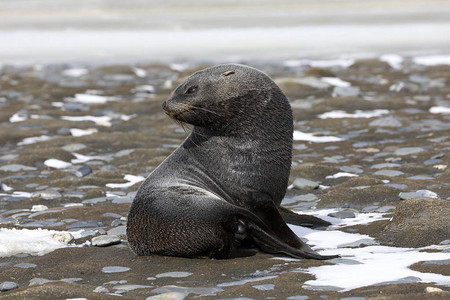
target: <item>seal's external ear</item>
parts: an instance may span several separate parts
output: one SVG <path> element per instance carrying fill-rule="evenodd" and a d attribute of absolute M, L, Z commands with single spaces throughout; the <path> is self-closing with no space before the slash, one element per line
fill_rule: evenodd
<path fill-rule="evenodd" d="M 231 75 L 235 73 L 235 71 L 227 71 L 225 72 L 221 75 L 227 76 Z"/>

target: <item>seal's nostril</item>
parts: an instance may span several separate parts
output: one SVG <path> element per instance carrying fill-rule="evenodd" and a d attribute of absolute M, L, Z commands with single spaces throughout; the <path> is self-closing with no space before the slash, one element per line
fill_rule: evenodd
<path fill-rule="evenodd" d="M 162 108 L 164 111 L 167 105 L 167 101 L 164 101 L 162 105 Z"/>

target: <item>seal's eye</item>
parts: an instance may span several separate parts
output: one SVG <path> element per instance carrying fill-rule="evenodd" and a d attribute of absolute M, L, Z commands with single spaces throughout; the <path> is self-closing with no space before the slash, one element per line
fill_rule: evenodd
<path fill-rule="evenodd" d="M 186 90 L 185 94 L 192 94 L 196 92 L 197 92 L 198 88 L 198 86 L 192 86 L 190 87 Z"/>

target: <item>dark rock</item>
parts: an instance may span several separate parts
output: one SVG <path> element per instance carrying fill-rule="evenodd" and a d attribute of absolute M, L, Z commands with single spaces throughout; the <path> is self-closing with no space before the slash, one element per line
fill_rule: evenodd
<path fill-rule="evenodd" d="M 355 218 L 356 217 L 354 213 L 353 212 L 345 211 L 341 211 L 337 212 L 328 214 L 328 216 L 341 219 L 351 218 Z"/>
<path fill-rule="evenodd" d="M 88 165 L 84 165 L 75 172 L 75 175 L 78 177 L 84 177 L 88 175 L 93 171 L 91 167 Z"/>

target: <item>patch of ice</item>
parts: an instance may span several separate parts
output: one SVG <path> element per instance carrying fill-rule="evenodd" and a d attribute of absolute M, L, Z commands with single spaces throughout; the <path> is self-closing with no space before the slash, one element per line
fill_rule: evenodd
<path fill-rule="evenodd" d="M 413 58 L 413 62 L 420 65 L 430 66 L 443 65 L 450 65 L 450 55 L 432 55 L 428 56 L 421 56 L 415 57 Z"/>
<path fill-rule="evenodd" d="M 112 188 L 126 188 L 131 186 L 134 185 L 134 184 L 145 180 L 145 177 L 141 176 L 137 176 L 128 174 L 124 176 L 124 179 L 128 181 L 127 183 L 110 183 L 106 184 L 107 187 Z"/>
<path fill-rule="evenodd" d="M 105 161 L 106 160 L 110 160 L 105 156 L 90 156 L 77 153 L 73 152 L 72 154 L 77 158 L 71 160 L 71 163 L 76 164 L 80 163 L 84 163 L 91 160 L 101 160 Z"/>
<path fill-rule="evenodd" d="M 299 213 L 318 216 L 332 223 L 328 231 L 320 231 L 293 225 L 288 225 L 297 235 L 308 240 L 308 244 L 312 245 L 314 249 L 318 250 L 323 254 L 340 254 L 343 260 L 334 260 L 335 264 L 309 268 L 303 271 L 314 275 L 316 279 L 305 282 L 304 288 L 320 290 L 323 286 L 333 287 L 342 292 L 366 286 L 381 284 L 391 281 L 398 281 L 406 277 L 417 277 L 422 282 L 433 282 L 439 285 L 448 285 L 450 277 L 439 274 L 423 273 L 409 269 L 410 266 L 418 262 L 423 261 L 450 259 L 450 253 L 438 252 L 420 252 L 426 248 L 413 249 L 382 246 L 371 246 L 356 248 L 348 248 L 344 245 L 362 240 L 374 240 L 370 236 L 333 230 L 340 227 L 350 226 L 360 224 L 365 224 L 385 218 L 382 213 L 367 213 L 355 214 L 356 218 L 346 219 L 340 219 L 328 217 L 329 213 L 337 211 L 336 208 L 316 211 Z M 350 259 L 356 263 L 349 264 L 345 262 Z"/>
<path fill-rule="evenodd" d="M 321 60 L 316 60 L 303 59 L 299 60 L 289 60 L 284 62 L 284 65 L 290 67 L 308 66 L 323 68 L 339 67 L 343 68 L 347 68 L 353 64 L 354 63 L 354 59 L 343 59 Z"/>
<path fill-rule="evenodd" d="M 75 94 L 75 98 L 65 98 L 66 101 L 81 103 L 86 104 L 104 104 L 109 101 L 117 101 L 118 99 L 114 97 L 105 96 L 89 94 Z"/>
<path fill-rule="evenodd" d="M 59 241 L 52 238 L 56 235 L 59 235 L 65 233 L 64 231 L 58 231 L 42 229 L 31 230 L 27 229 L 12 229 L 0 228 L 0 257 L 8 257 L 23 253 L 34 255 L 43 255 L 60 248 L 68 247 L 68 243 Z M 79 237 L 77 232 L 71 232 L 72 235 L 77 238 Z"/>
<path fill-rule="evenodd" d="M 90 121 L 91 121 L 98 125 L 103 126 L 110 127 L 111 125 L 111 117 L 107 116 L 94 116 L 89 115 L 85 116 L 62 116 L 61 119 L 69 121 L 77 122 Z"/>
<path fill-rule="evenodd" d="M 56 138 L 56 136 L 50 137 L 52 136 L 43 135 L 42 136 L 25 138 L 20 142 L 16 145 L 20 146 L 33 144 L 39 142 L 51 140 L 51 139 Z"/>
<path fill-rule="evenodd" d="M 75 77 L 79 77 L 87 74 L 88 72 L 88 70 L 84 68 L 73 68 L 71 69 L 67 69 L 62 72 L 62 73 L 64 76 Z"/>
<path fill-rule="evenodd" d="M 44 162 L 44 163 L 46 166 L 51 167 L 57 169 L 63 169 L 71 166 L 72 164 L 61 160 L 55 159 L 49 159 Z"/>
<path fill-rule="evenodd" d="M 293 134 L 293 138 L 294 140 L 298 140 L 314 142 L 318 143 L 333 142 L 343 141 L 344 139 L 339 137 L 329 136 L 315 136 L 314 134 L 310 133 L 306 133 L 296 130 L 295 130 Z"/>
<path fill-rule="evenodd" d="M 168 65 L 172 70 L 176 71 L 181 72 L 185 70 L 189 67 L 189 65 L 185 63 L 172 63 Z"/>
<path fill-rule="evenodd" d="M 436 114 L 450 114 L 450 107 L 438 106 L 434 106 L 429 109 L 430 114 L 431 113 Z"/>
<path fill-rule="evenodd" d="M 393 69 L 397 69 L 398 70 L 402 68 L 402 64 L 404 60 L 402 56 L 395 54 L 385 54 L 380 57 L 380 60 L 389 64 Z"/>
<path fill-rule="evenodd" d="M 353 113 L 348 113 L 344 111 L 340 110 L 333 111 L 327 112 L 319 115 L 317 116 L 321 119 L 326 119 L 331 118 L 335 119 L 340 118 L 371 118 L 380 116 L 389 113 L 389 110 L 383 109 L 378 109 L 374 110 L 368 111 L 357 110 Z"/>
<path fill-rule="evenodd" d="M 138 116 L 136 115 L 138 114 L 126 115 L 124 114 L 120 116 L 120 119 L 124 121 L 128 121 Z"/>
<path fill-rule="evenodd" d="M 391 281 L 397 281 L 403 278 L 411 276 L 419 278 L 421 282 L 433 282 L 437 284 L 447 285 L 450 281 L 450 276 L 430 273 L 422 273 L 408 268 L 415 263 L 422 261 L 449 259 L 450 253 L 436 253 L 420 252 L 419 249 L 400 248 L 381 246 L 369 246 L 361 248 L 339 248 L 340 254 L 344 257 L 356 260 L 360 264 L 339 264 L 308 268 L 306 272 L 312 274 L 317 278 L 305 282 L 304 288 L 320 288 L 322 286 L 333 286 L 339 288 L 341 292 L 372 285 L 380 284 Z M 321 238 L 330 238 L 330 234 Z M 339 235 L 333 238 L 340 238 Z"/>
<path fill-rule="evenodd" d="M 322 77 L 321 80 L 322 81 L 334 86 L 344 87 L 348 87 L 352 85 L 348 82 L 336 77 Z"/>
<path fill-rule="evenodd" d="M 339 172 L 333 175 L 326 176 L 327 180 L 328 178 L 332 178 L 349 177 L 358 177 L 359 175 L 351 173 L 345 172 Z"/>
<path fill-rule="evenodd" d="M 5 184 L 1 184 L 0 189 L 1 190 L 8 192 L 9 191 L 13 190 L 13 188 Z"/>
<path fill-rule="evenodd" d="M 136 68 L 133 68 L 133 70 L 136 75 L 137 76 L 142 78 L 147 76 L 147 72 L 143 69 L 139 68 L 134 67 Z"/>
<path fill-rule="evenodd" d="M 24 121 L 28 119 L 28 116 L 24 116 L 19 114 L 20 113 L 16 113 L 12 115 L 9 119 L 9 120 L 11 123 L 20 122 Z"/>
<path fill-rule="evenodd" d="M 71 135 L 75 137 L 85 136 L 86 135 L 90 135 L 97 132 L 99 131 L 96 129 L 89 129 L 85 130 L 76 128 L 71 128 L 70 131 Z"/>

